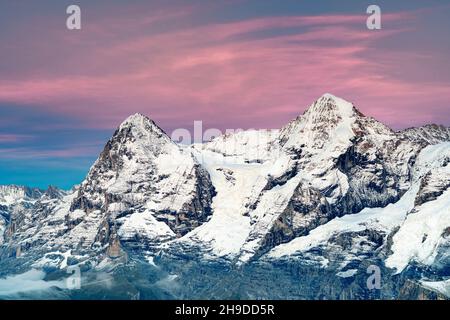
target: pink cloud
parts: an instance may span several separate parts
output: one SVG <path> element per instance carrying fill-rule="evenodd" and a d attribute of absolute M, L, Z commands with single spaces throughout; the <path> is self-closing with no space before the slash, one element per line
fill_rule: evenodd
<path fill-rule="evenodd" d="M 384 52 L 376 46 L 379 41 L 411 30 L 400 25 L 395 28 L 373 32 L 365 29 L 365 15 L 332 15 L 334 16 L 271 17 L 218 24 L 212 24 L 155 33 L 130 32 L 136 29 L 135 21 L 122 20 L 119 28 L 110 29 L 99 23 L 90 27 L 92 34 L 74 37 L 66 33 L 53 35 L 65 45 L 82 46 L 99 38 L 99 44 L 65 56 L 60 69 L 45 73 L 30 74 L 13 80 L 0 77 L 0 101 L 37 106 L 59 113 L 84 119 L 79 125 L 109 127 L 114 126 L 129 114 L 143 112 L 166 126 L 185 125 L 195 120 L 204 120 L 208 125 L 219 127 L 279 127 L 298 114 L 316 98 L 325 92 L 331 92 L 353 101 L 366 113 L 396 126 L 408 126 L 426 119 L 434 120 L 429 108 L 422 107 L 450 98 L 449 83 L 424 82 L 419 79 L 403 79 L 396 74 L 405 67 L 405 56 L 411 61 L 420 60 L 422 56 L 399 51 Z M 167 20 L 186 19 L 192 11 L 188 10 L 148 17 L 143 23 L 152 26 Z M 299 32 L 256 38 L 253 33 L 274 29 L 297 28 Z M 414 17 L 411 12 L 384 15 L 385 22 L 411 21 Z M 126 40 L 116 41 L 112 35 L 132 33 Z M 379 55 L 385 59 L 382 64 L 372 57 Z M 407 114 L 402 120 L 397 116 L 400 112 Z M 31 46 L 42 46 L 35 39 Z"/>
<path fill-rule="evenodd" d="M 60 158 L 66 158 L 83 157 L 87 155 L 96 154 L 99 152 L 99 147 L 93 146 L 83 146 L 79 147 L 75 147 L 63 149 L 51 150 L 36 150 L 28 148 L 0 148 L 0 155 L 2 159 L 40 159 L 53 158 L 51 159 Z"/>
<path fill-rule="evenodd" d="M 0 134 L 0 143 L 10 143 L 22 141 L 32 138 L 31 136 L 27 135 L 9 134 Z"/>

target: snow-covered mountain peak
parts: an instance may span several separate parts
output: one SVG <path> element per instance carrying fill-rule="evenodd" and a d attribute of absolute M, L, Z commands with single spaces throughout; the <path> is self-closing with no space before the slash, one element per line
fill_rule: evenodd
<path fill-rule="evenodd" d="M 340 116 L 341 118 L 352 117 L 356 113 L 362 114 L 354 107 L 352 103 L 328 93 L 326 93 L 314 102 L 306 111 L 303 116 L 304 117 L 311 116 L 317 119 L 319 116 L 323 117 L 329 116 L 330 120 L 334 120 L 334 116 Z"/>
<path fill-rule="evenodd" d="M 42 196 L 43 191 L 35 188 L 30 188 L 22 186 L 10 185 L 0 185 L 0 205 L 10 205 L 15 204 L 21 201 L 30 201 L 35 200 Z"/>
<path fill-rule="evenodd" d="M 415 127 L 406 129 L 399 132 L 402 134 L 408 139 L 413 142 L 419 143 L 430 144 L 436 144 L 450 140 L 450 128 L 441 125 L 433 124 L 429 124 L 421 127 Z"/>
<path fill-rule="evenodd" d="M 68 241 L 78 243 L 85 247 L 99 242 L 102 246 L 114 243 L 116 235 L 124 242 L 133 241 L 139 238 L 143 242 L 160 242 L 186 233 L 203 223 L 211 213 L 210 204 L 214 191 L 207 173 L 195 160 L 190 151 L 177 145 L 169 136 L 149 118 L 140 114 L 134 114 L 125 120 L 107 143 L 99 157 L 71 201 L 69 214 L 66 219 L 69 223 Z"/>
<path fill-rule="evenodd" d="M 156 139 L 160 139 L 165 142 L 170 142 L 170 139 L 166 133 L 152 120 L 148 117 L 139 113 L 137 113 L 130 116 L 120 125 L 113 138 L 119 136 L 130 138 L 131 137 L 133 141 L 146 139 L 148 141 Z"/>
<path fill-rule="evenodd" d="M 318 149 L 330 148 L 330 152 L 338 145 L 345 148 L 349 145 L 350 141 L 355 135 L 354 131 L 356 119 L 363 115 L 349 102 L 345 100 L 329 94 L 325 94 L 314 102 L 303 114 L 292 121 L 281 130 L 280 139 L 281 143 L 285 148 L 298 150 L 299 148 Z"/>
<path fill-rule="evenodd" d="M 138 126 L 144 124 L 142 123 L 149 122 L 154 123 L 149 117 L 144 115 L 140 113 L 136 113 L 131 115 L 124 120 L 120 126 L 121 127 L 125 126 L 130 124 Z"/>
<path fill-rule="evenodd" d="M 80 195 L 95 189 L 117 193 L 118 192 L 128 192 L 134 188 L 138 181 L 143 183 L 147 180 L 151 180 L 148 176 L 154 175 L 159 163 L 155 160 L 163 157 L 167 158 L 165 162 L 166 164 L 176 160 L 178 155 L 182 153 L 179 147 L 168 137 L 166 133 L 149 118 L 141 114 L 137 113 L 128 118 L 120 125 L 111 138 L 106 144 L 98 159 L 91 168 L 89 173 L 79 190 Z"/>

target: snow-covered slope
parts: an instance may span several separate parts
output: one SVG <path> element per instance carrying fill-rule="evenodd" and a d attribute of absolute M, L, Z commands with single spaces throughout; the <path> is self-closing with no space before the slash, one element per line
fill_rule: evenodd
<path fill-rule="evenodd" d="M 445 259 L 445 264 L 450 263 L 449 251 L 450 239 L 450 142 L 440 144 L 427 147 L 422 151 L 418 159 L 417 174 L 423 177 L 414 200 L 411 204 L 414 208 L 406 213 L 407 215 L 392 239 L 392 254 L 386 259 L 386 265 L 396 269 L 400 273 L 412 261 L 427 265 L 431 265 L 441 259 Z"/>
<path fill-rule="evenodd" d="M 279 130 L 248 130 L 246 131 L 238 131 L 235 133 L 230 133 L 217 137 L 212 141 L 203 145 L 196 145 L 196 150 L 206 150 L 221 154 L 229 160 L 231 159 L 235 159 L 237 163 L 259 163 L 264 162 L 273 158 L 274 141 L 279 137 Z"/>

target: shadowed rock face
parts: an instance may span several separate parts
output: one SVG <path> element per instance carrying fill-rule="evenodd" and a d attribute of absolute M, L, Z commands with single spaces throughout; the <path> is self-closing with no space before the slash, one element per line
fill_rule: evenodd
<path fill-rule="evenodd" d="M 447 300 L 450 299 L 443 294 L 425 287 L 417 282 L 409 280 L 406 280 L 403 286 L 399 289 L 398 299 L 403 300 Z"/>
<path fill-rule="evenodd" d="M 433 172 L 431 171 L 422 179 L 421 183 L 420 188 L 415 200 L 415 205 L 419 206 L 425 203 L 436 199 L 446 191 L 446 190 L 450 188 L 450 174 L 443 172 L 437 171 L 439 172 Z"/>
<path fill-rule="evenodd" d="M 216 194 L 208 173 L 208 172 L 199 165 L 194 165 L 194 172 L 191 178 L 195 179 L 196 181 L 192 200 L 183 204 L 183 206 L 177 215 L 175 221 L 169 219 L 167 222 L 169 226 L 173 230 L 179 235 L 183 236 L 205 222 L 212 213 L 211 205 L 212 199 Z"/>
<path fill-rule="evenodd" d="M 261 247 L 255 255 L 258 256 L 269 251 L 272 248 L 282 243 L 285 243 L 297 237 L 308 234 L 309 231 L 320 225 L 325 223 L 333 217 L 332 208 L 320 191 L 308 188 L 301 184 L 296 189 L 285 210 L 280 215 L 261 243 Z"/>

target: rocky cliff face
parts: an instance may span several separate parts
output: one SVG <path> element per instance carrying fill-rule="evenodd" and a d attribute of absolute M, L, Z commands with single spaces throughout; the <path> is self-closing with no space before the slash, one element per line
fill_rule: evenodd
<path fill-rule="evenodd" d="M 401 300 L 447 300 L 448 298 L 446 295 L 436 290 L 431 289 L 426 287 L 419 283 L 409 280 L 407 280 L 400 290 L 398 298 Z"/>
<path fill-rule="evenodd" d="M 16 245 L 13 240 L 17 235 L 27 232 L 31 226 L 39 223 L 45 217 L 52 212 L 54 205 L 60 201 L 66 192 L 50 185 L 47 190 L 43 190 L 36 188 L 32 188 L 20 186 L 0 186 L 0 243 L 11 241 Z M 11 249 L 15 252 L 15 248 Z"/>
<path fill-rule="evenodd" d="M 351 103 L 327 93 L 313 103 L 304 113 L 279 130 L 247 131 L 227 134 L 202 145 L 182 146 L 175 143 L 150 119 L 139 114 L 129 117 L 118 128 L 80 186 L 67 194 L 51 187 L 48 191 L 32 190 L 0 189 L 0 239 L 2 263 L 14 263 L 10 258 L 19 256 L 33 265 L 64 269 L 69 260 L 88 268 L 108 264 L 127 264 L 129 256 L 137 255 L 141 261 L 159 261 L 177 272 L 190 275 L 191 262 L 222 265 L 232 270 L 242 268 L 259 277 L 262 283 L 271 282 L 262 275 L 276 265 L 285 270 L 306 272 L 312 277 L 301 286 L 315 286 L 315 294 L 302 296 L 296 288 L 285 285 L 300 298 L 363 298 L 395 297 L 406 279 L 421 281 L 421 276 L 443 281 L 448 276 L 450 237 L 450 190 L 450 145 L 448 128 L 433 125 L 396 132 L 377 121 L 364 115 Z M 372 264 L 379 265 L 391 280 L 385 292 L 373 295 L 364 289 L 365 269 Z M 254 288 L 251 282 L 241 279 L 247 291 L 238 295 L 249 297 L 256 292 L 276 292 L 273 287 Z M 337 287 L 320 286 L 319 277 L 325 277 Z M 235 272 L 226 282 L 235 287 Z M 215 268 L 206 277 L 218 275 Z M 421 271 L 409 272 L 411 265 Z M 217 289 L 205 287 L 209 294 Z M 268 275 L 281 276 L 272 270 Z M 279 291 L 274 297 L 284 297 Z"/>
<path fill-rule="evenodd" d="M 426 144 L 437 144 L 443 141 L 448 141 L 450 138 L 450 128 L 440 125 L 431 124 L 416 128 L 412 128 L 406 129 L 398 133 L 403 135 L 412 142 Z"/>

